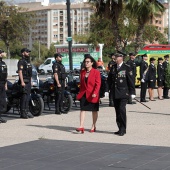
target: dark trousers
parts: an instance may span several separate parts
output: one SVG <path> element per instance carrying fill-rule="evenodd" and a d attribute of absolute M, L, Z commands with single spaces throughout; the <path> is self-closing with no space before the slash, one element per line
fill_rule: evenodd
<path fill-rule="evenodd" d="M 141 81 L 141 85 L 140 98 L 141 102 L 142 101 L 146 100 L 146 94 L 147 86 L 147 82 L 142 83 Z"/>
<path fill-rule="evenodd" d="M 23 93 L 20 100 L 20 106 L 21 114 L 24 109 L 24 111 L 28 111 L 29 103 L 30 99 L 31 87 L 31 82 L 28 83 L 24 85 L 26 86 L 23 88 Z"/>
<path fill-rule="evenodd" d="M 126 132 L 126 106 L 127 100 L 126 98 L 124 99 L 114 99 L 114 105 L 116 113 L 116 119 L 117 125 L 119 129 L 120 132 Z"/>
<path fill-rule="evenodd" d="M 61 87 L 59 88 L 60 87 L 56 87 L 55 98 L 55 110 L 57 111 L 61 111 L 59 110 L 63 108 L 64 91 L 65 87 L 64 83 L 61 83 Z"/>
<path fill-rule="evenodd" d="M 6 96 L 5 88 L 5 84 L 1 84 L 0 82 L 0 115 L 5 112 L 6 112 L 7 107 Z"/>
<path fill-rule="evenodd" d="M 163 90 L 163 97 L 168 97 L 169 88 L 168 87 L 164 87 Z"/>

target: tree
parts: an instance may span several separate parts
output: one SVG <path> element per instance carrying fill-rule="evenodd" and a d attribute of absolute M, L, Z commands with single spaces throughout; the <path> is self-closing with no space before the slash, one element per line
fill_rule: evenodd
<path fill-rule="evenodd" d="M 53 42 L 50 46 L 50 47 L 47 53 L 47 57 L 53 57 L 56 52 L 56 49 L 54 45 L 56 44 L 54 43 Z"/>
<path fill-rule="evenodd" d="M 136 35 L 136 45 L 135 52 L 138 52 L 141 47 L 143 46 L 144 42 L 143 38 L 144 28 L 147 23 L 151 20 L 153 19 L 154 15 L 158 14 L 163 13 L 165 9 L 162 3 L 161 3 L 157 0 L 128 0 L 126 7 L 129 10 L 132 15 L 133 16 L 137 18 L 138 23 L 138 27 Z"/>
<path fill-rule="evenodd" d="M 111 31 L 112 31 L 114 36 L 113 43 L 115 44 L 115 48 L 118 50 L 120 50 L 122 49 L 121 40 L 119 29 L 118 23 L 118 19 L 123 9 L 123 0 L 99 0 L 101 1 L 95 0 L 91 0 L 89 1 L 93 4 L 93 8 L 94 6 L 96 12 L 96 16 L 99 16 L 101 20 L 105 20 L 106 19 L 111 21 Z"/>
<path fill-rule="evenodd" d="M 158 43 L 165 42 L 166 40 L 165 35 L 160 32 L 156 27 L 157 26 L 150 25 L 146 25 L 144 28 L 143 39 L 145 43 L 147 41 L 152 44 L 155 43 L 156 40 Z"/>
<path fill-rule="evenodd" d="M 28 34 L 29 36 L 29 29 L 32 23 L 33 22 L 29 19 L 35 16 L 31 13 L 26 12 L 26 9 L 13 5 L 8 4 L 4 1 L 0 1 L 0 38 L 4 43 L 6 47 L 8 56 L 9 59 L 10 57 L 10 42 L 16 40 L 22 41 L 25 37 L 26 39 Z"/>

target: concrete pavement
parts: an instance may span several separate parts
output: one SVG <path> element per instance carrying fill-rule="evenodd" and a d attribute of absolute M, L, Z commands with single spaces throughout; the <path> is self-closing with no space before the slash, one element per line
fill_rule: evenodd
<path fill-rule="evenodd" d="M 115 120 L 115 113 L 114 108 L 108 106 L 108 97 L 102 99 L 102 103 L 100 106 L 99 116 L 97 124 L 97 133 L 89 133 L 88 131 L 91 127 L 92 120 L 90 111 L 86 113 L 85 126 L 86 130 L 84 134 L 77 134 L 74 129 L 79 126 L 79 107 L 73 107 L 71 111 L 67 114 L 59 115 L 54 115 L 54 107 L 51 111 L 45 110 L 41 116 L 26 120 L 19 118 L 19 115 L 12 113 L 12 109 L 8 114 L 3 116 L 9 121 L 5 124 L 0 124 L 0 132 L 1 136 L 0 141 L 0 147 L 42 139 L 66 140 L 71 141 L 97 142 L 102 143 L 134 144 L 141 145 L 164 146 L 170 146 L 170 136 L 169 132 L 170 126 L 170 99 L 164 100 L 148 101 L 150 102 L 144 103 L 150 107 L 151 107 L 151 110 L 138 103 L 133 105 L 127 105 L 127 134 L 122 137 L 114 135 L 113 132 L 117 130 L 117 126 Z M 137 98 L 139 95 L 139 89 L 137 89 Z M 155 97 L 156 95 L 156 89 L 155 91 Z"/>

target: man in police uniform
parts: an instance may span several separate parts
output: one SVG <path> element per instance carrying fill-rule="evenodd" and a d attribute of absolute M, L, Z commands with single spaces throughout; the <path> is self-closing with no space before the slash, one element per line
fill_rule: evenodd
<path fill-rule="evenodd" d="M 112 59 L 108 64 L 108 70 L 110 71 L 112 67 L 112 66 L 116 64 L 115 59 L 115 54 L 113 53 L 111 53 L 110 58 Z M 109 96 L 109 105 L 110 107 L 114 107 L 114 105 L 112 93 L 111 90 L 112 90 L 110 87 Z"/>
<path fill-rule="evenodd" d="M 131 67 L 133 74 L 134 85 L 135 85 L 136 71 L 136 64 L 134 60 L 135 58 L 135 54 L 133 53 L 129 53 L 129 60 L 125 63 Z M 136 102 L 132 102 L 132 99 L 130 95 L 128 99 L 128 104 L 136 104 Z"/>
<path fill-rule="evenodd" d="M 54 57 L 56 61 L 56 63 L 55 61 L 52 67 L 54 78 L 54 84 L 56 88 L 55 105 L 55 114 L 67 113 L 66 111 L 62 110 L 63 108 L 63 100 L 64 96 L 65 84 L 66 74 L 64 65 L 62 63 L 62 57 L 63 57 L 60 53 L 56 53 L 55 55 L 54 53 Z"/>
<path fill-rule="evenodd" d="M 5 112 L 6 112 L 7 105 L 6 100 L 6 94 L 5 90 L 7 90 L 7 66 L 5 62 L 1 60 L 3 59 L 2 58 L 4 55 L 4 51 L 0 49 L 0 123 L 6 123 L 7 121 L 1 118 L 1 114 Z"/>
<path fill-rule="evenodd" d="M 32 65 L 30 63 L 30 50 L 26 48 L 21 49 L 22 59 L 19 60 L 18 65 L 18 69 L 19 79 L 18 83 L 22 86 L 23 90 L 22 95 L 20 101 L 20 106 L 21 118 L 25 119 L 32 118 L 33 118 L 33 115 L 30 113 L 28 113 L 28 109 L 30 97 L 31 89 L 31 85 L 32 69 Z"/>
<path fill-rule="evenodd" d="M 169 99 L 168 92 L 169 92 L 169 88 L 165 86 L 167 85 L 164 83 L 163 94 L 164 99 Z M 168 68 L 169 62 L 169 55 L 165 55 L 164 57 L 165 61 L 163 63 L 164 70 L 166 70 L 167 66 Z"/>
<path fill-rule="evenodd" d="M 140 75 L 141 85 L 140 100 L 142 102 L 147 102 L 146 97 L 147 83 L 148 85 L 147 81 L 149 80 L 147 80 L 148 76 L 147 78 L 148 73 L 147 75 L 148 71 L 148 63 L 146 62 L 147 60 L 147 56 L 145 53 L 142 57 L 142 61 L 140 67 Z"/>
<path fill-rule="evenodd" d="M 131 95 L 133 100 L 135 97 L 135 93 L 134 78 L 133 73 L 129 65 L 125 64 L 123 61 L 123 55 L 121 54 L 117 54 L 115 55 L 116 59 L 116 64 L 112 66 L 112 67 L 109 73 L 108 80 L 109 78 L 109 83 L 112 88 L 112 93 L 114 104 L 115 109 L 116 113 L 116 119 L 117 125 L 119 129 L 115 134 L 122 136 L 125 134 L 126 134 L 126 106 L 129 95 Z"/>

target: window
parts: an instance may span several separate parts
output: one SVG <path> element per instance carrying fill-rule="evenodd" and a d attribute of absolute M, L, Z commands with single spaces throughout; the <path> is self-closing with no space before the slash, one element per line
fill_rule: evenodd
<path fill-rule="evenodd" d="M 51 63 L 51 59 L 50 59 L 46 60 L 47 61 L 43 64 L 46 65 L 47 65 Z"/>

